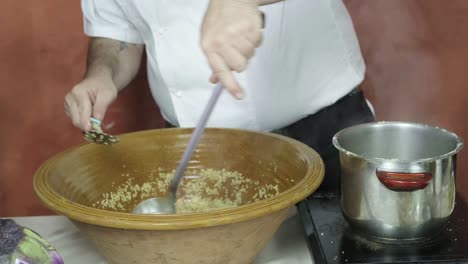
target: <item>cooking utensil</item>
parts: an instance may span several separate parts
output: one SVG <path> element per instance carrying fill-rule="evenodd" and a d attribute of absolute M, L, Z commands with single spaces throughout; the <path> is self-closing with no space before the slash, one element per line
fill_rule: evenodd
<path fill-rule="evenodd" d="M 104 133 L 101 127 L 101 121 L 93 117 L 90 118 L 92 129 L 89 131 L 84 131 L 83 134 L 84 138 L 89 142 L 98 144 L 111 145 L 116 143 L 120 141 L 119 140 L 118 137 Z"/>
<path fill-rule="evenodd" d="M 121 207 L 104 209 L 97 205 L 109 193 L 117 194 L 126 181 L 132 179 L 130 187 L 141 186 L 149 182 L 156 183 L 164 180 L 164 176 L 176 168 L 193 130 L 189 128 L 171 128 L 146 130 L 119 135 L 121 141 L 109 148 L 94 144 L 84 144 L 66 150 L 51 157 L 36 171 L 33 184 L 36 195 L 47 207 L 71 220 L 89 239 L 92 246 L 105 257 L 109 264 L 192 263 L 252 263 L 286 218 L 292 207 L 315 191 L 323 180 L 324 168 L 321 158 L 314 150 L 302 143 L 287 137 L 265 132 L 222 128 L 206 128 L 187 169 L 197 171 L 204 169 L 223 169 L 240 173 L 252 182 L 245 187 L 248 191 L 242 194 L 241 204 L 227 209 L 193 213 L 164 215 L 156 214 L 132 214 L 135 199 L 120 200 Z M 233 184 L 226 184 L 223 192 L 209 194 L 202 191 L 202 199 L 225 199 L 227 193 L 235 196 Z M 262 189 L 273 195 L 256 201 Z M 137 198 L 146 192 L 140 190 L 136 192 Z M 275 190 L 271 188 L 278 186 L 279 195 Z"/>
<path fill-rule="evenodd" d="M 463 144 L 462 139 L 453 133 L 443 129 L 420 124 L 397 122 L 376 122 L 353 126 L 338 132 L 333 139 L 333 143 L 340 152 L 340 161 L 342 173 L 341 182 L 342 190 L 341 203 L 343 214 L 354 230 L 375 239 L 386 242 L 397 243 L 414 242 L 437 233 L 446 222 L 454 209 L 455 191 L 456 154 L 462 149 Z"/>
<path fill-rule="evenodd" d="M 176 212 L 175 207 L 177 188 L 182 178 L 188 163 L 190 160 L 203 132 L 214 108 L 223 89 L 224 88 L 219 82 L 215 87 L 210 98 L 193 133 L 191 138 L 185 150 L 181 161 L 177 167 L 174 177 L 171 182 L 168 195 L 165 197 L 157 197 L 144 200 L 137 205 L 132 211 L 133 213 L 140 214 L 173 214 Z"/>

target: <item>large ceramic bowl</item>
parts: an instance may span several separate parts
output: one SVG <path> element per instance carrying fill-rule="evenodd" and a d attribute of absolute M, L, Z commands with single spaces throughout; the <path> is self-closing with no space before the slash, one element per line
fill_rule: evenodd
<path fill-rule="evenodd" d="M 93 206 L 105 193 L 112 192 L 131 177 L 135 185 L 157 179 L 158 173 L 174 171 L 193 130 L 176 128 L 143 131 L 121 135 L 119 144 L 110 146 L 87 144 L 70 149 L 51 158 L 40 167 L 34 176 L 34 190 L 41 201 L 52 210 L 69 218 L 90 240 L 101 254 L 111 263 L 184 263 L 231 263 L 236 264 L 251 263 L 287 217 L 290 208 L 315 191 L 323 179 L 324 169 L 322 160 L 314 150 L 295 140 L 274 134 L 241 130 L 208 128 L 205 132 L 188 168 L 196 170 L 209 168 L 219 170 L 237 171 L 261 186 L 276 185 L 279 192 L 275 196 L 255 201 L 256 193 L 251 190 L 243 194 L 243 203 L 233 208 L 197 213 L 166 215 L 137 215 L 129 213 L 134 205 L 142 199 L 137 196 L 117 211 L 100 209 Z"/>

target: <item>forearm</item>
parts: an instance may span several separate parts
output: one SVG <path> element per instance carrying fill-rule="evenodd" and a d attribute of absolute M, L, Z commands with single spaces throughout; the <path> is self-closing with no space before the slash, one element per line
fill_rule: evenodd
<path fill-rule="evenodd" d="M 141 61 L 142 54 L 144 46 L 140 44 L 132 44 L 105 38 L 92 38 L 89 46 L 87 64 L 87 69 L 85 78 L 99 77 L 102 78 L 111 78 L 118 90 L 121 90 L 131 82 L 138 72 Z"/>
<path fill-rule="evenodd" d="M 284 0 L 231 0 L 234 1 L 247 2 L 247 3 L 251 1 L 256 1 L 258 6 L 266 5 L 271 4 L 273 4 L 279 2 L 286 1 Z"/>
<path fill-rule="evenodd" d="M 257 0 L 257 2 L 259 6 L 271 4 L 283 1 L 285 0 Z"/>

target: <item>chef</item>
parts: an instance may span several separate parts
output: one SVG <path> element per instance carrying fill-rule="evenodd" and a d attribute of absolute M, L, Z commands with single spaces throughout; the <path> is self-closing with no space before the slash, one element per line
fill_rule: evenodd
<path fill-rule="evenodd" d="M 323 157 L 326 168 L 326 177 L 320 189 L 327 191 L 339 190 L 339 173 L 338 154 L 331 142 L 332 136 L 344 127 L 374 120 L 372 109 L 359 88 L 364 76 L 365 67 L 351 19 L 342 0 L 196 0 L 81 0 L 84 23 L 84 32 L 91 37 L 85 76 L 65 97 L 65 110 L 75 126 L 86 131 L 91 129 L 90 118 L 104 119 L 106 110 L 115 99 L 120 91 L 126 87 L 138 72 L 143 52 L 147 55 L 147 74 L 152 94 L 168 126 L 194 127 L 217 81 L 223 84 L 227 92 L 222 94 L 208 124 L 212 127 L 238 128 L 274 132 L 300 140 L 315 149 Z"/>

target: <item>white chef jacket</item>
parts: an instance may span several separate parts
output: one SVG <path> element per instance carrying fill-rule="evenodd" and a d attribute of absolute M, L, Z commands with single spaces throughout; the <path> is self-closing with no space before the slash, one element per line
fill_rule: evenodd
<path fill-rule="evenodd" d="M 260 7 L 267 17 L 262 44 L 257 50 L 245 72 L 235 75 L 247 94 L 243 100 L 237 100 L 226 92 L 222 94 L 208 124 L 212 127 L 228 127 L 267 131 L 284 127 L 321 109 L 332 104 L 356 87 L 363 79 L 365 67 L 350 16 L 341 0 L 289 0 Z M 208 80 L 211 73 L 209 66 L 200 46 L 200 28 L 209 0 L 82 0 L 85 34 L 95 37 L 105 37 L 127 42 L 145 44 L 147 56 L 147 71 L 151 90 L 164 118 L 171 123 L 183 127 L 194 127 L 214 87 Z"/>

